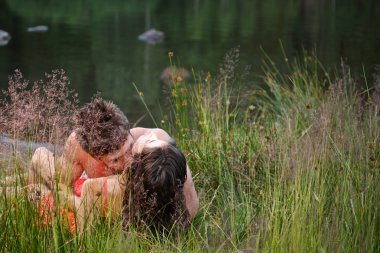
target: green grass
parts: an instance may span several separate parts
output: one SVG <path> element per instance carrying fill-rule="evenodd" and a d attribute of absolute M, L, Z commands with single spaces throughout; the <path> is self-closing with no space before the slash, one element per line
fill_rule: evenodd
<path fill-rule="evenodd" d="M 106 220 L 97 224 L 91 235 L 87 234 L 82 238 L 70 234 L 64 226 L 64 222 L 57 220 L 47 226 L 36 225 L 39 216 L 33 204 L 20 195 L 15 198 L 0 197 L 0 250 L 7 252 L 62 252 L 66 251 L 115 252 L 311 252 L 380 252 L 380 126 L 379 110 L 369 98 L 371 92 L 362 92 L 353 88 L 366 80 L 354 80 L 346 66 L 329 75 L 314 56 L 307 56 L 292 63 L 287 62 L 287 69 L 280 72 L 269 58 L 263 63 L 265 87 L 254 91 L 249 97 L 232 91 L 229 77 L 212 79 L 194 74 L 195 84 L 189 85 L 175 82 L 172 93 L 172 112 L 161 121 L 163 127 L 176 137 L 178 146 L 186 154 L 200 199 L 201 208 L 190 228 L 179 236 L 157 236 L 141 233 L 133 229 L 124 235 L 118 222 L 112 223 Z"/>

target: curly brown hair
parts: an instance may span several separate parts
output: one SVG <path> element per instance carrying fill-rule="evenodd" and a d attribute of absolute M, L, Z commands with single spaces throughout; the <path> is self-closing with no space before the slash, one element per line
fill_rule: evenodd
<path fill-rule="evenodd" d="M 74 116 L 75 130 L 79 142 L 82 148 L 91 155 L 98 156 L 105 155 L 117 150 L 123 145 L 129 134 L 130 126 L 126 117 L 120 109 L 114 104 L 112 102 L 106 101 L 99 97 L 94 97 L 92 101 L 81 108 L 78 111 Z"/>
<path fill-rule="evenodd" d="M 183 191 L 184 182 L 186 181 L 186 160 L 184 156 L 175 146 L 169 144 L 163 147 L 151 148 L 146 148 L 139 154 L 135 155 L 129 171 L 124 195 L 122 215 L 123 217 L 123 227 L 126 231 L 130 225 L 135 225 L 139 228 L 148 228 L 155 232 L 170 231 L 173 229 L 184 229 L 189 223 L 189 213 L 186 207 Z"/>

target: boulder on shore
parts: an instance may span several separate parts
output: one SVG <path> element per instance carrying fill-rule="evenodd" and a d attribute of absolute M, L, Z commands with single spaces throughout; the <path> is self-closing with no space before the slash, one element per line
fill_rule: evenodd
<path fill-rule="evenodd" d="M 15 165 L 16 166 L 22 169 L 26 169 L 29 167 L 30 161 L 31 156 L 37 148 L 42 147 L 46 148 L 57 155 L 61 155 L 63 152 L 63 147 L 54 145 L 50 143 L 40 143 L 28 141 L 26 140 L 16 139 L 4 134 L 0 133 L 0 175 L 5 172 L 8 172 L 14 169 Z"/>
<path fill-rule="evenodd" d="M 11 39 L 11 37 L 9 33 L 5 31 L 1 30 L 0 31 L 0 46 L 4 46 L 8 44 Z"/>

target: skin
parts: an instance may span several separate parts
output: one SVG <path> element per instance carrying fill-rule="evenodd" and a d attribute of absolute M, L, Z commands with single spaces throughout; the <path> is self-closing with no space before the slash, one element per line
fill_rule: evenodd
<path fill-rule="evenodd" d="M 153 134 L 159 139 L 165 142 L 173 143 L 174 141 L 164 130 L 156 128 L 155 129 L 143 128 L 134 128 L 130 130 L 130 134 L 125 142 L 121 146 L 119 150 L 103 156 L 97 157 L 90 154 L 83 149 L 76 137 L 76 133 L 74 132 L 69 136 L 64 146 L 63 154 L 60 158 L 55 159 L 54 155 L 45 148 L 38 148 L 35 152 L 32 158 L 32 167 L 35 168 L 34 173 L 42 177 L 47 182 L 52 181 L 53 177 L 59 177 L 61 183 L 71 186 L 78 180 L 84 171 L 87 173 L 88 178 L 94 178 L 105 177 L 121 173 L 131 158 L 132 147 L 133 147 L 136 140 L 143 136 L 148 136 Z M 29 183 L 33 183 L 33 179 L 31 178 Z"/>
<path fill-rule="evenodd" d="M 74 183 L 82 174 L 84 170 L 89 178 L 95 178 L 104 177 L 120 173 L 129 156 L 129 153 L 134 139 L 128 138 L 127 139 L 120 149 L 110 154 L 98 157 L 93 156 L 85 151 L 80 145 L 76 137 L 76 133 L 74 131 L 69 137 L 65 144 L 63 154 L 58 165 L 61 169 L 60 177 L 61 181 L 71 186 L 75 184 Z"/>
<path fill-rule="evenodd" d="M 120 149 L 112 153 L 98 157 L 93 156 L 82 149 L 76 137 L 75 131 L 71 134 L 65 144 L 63 154 L 58 164 L 61 169 L 60 174 L 61 182 L 65 183 L 72 186 L 77 179 L 79 179 L 84 170 L 89 178 L 96 178 L 109 176 L 117 174 L 120 174 L 131 156 L 131 150 L 134 142 L 141 136 L 145 136 L 153 133 L 160 139 L 169 142 L 174 141 L 164 130 L 160 129 L 136 128 L 130 129 L 130 135 L 122 145 Z"/>
<path fill-rule="evenodd" d="M 62 199 L 66 199 L 69 204 L 78 211 L 78 225 L 82 231 L 85 220 L 91 225 L 94 215 L 102 210 L 102 206 L 104 194 L 103 186 L 107 183 L 107 212 L 111 217 L 115 217 L 119 216 L 122 208 L 122 201 L 124 192 L 123 175 L 116 175 L 122 172 L 125 165 L 134 154 L 141 152 L 144 147 L 153 147 L 175 142 L 163 129 L 134 128 L 130 130 L 131 134 L 123 144 L 119 150 L 101 157 L 94 157 L 82 149 L 76 138 L 74 131 L 66 141 L 62 157 L 55 162 L 53 154 L 44 148 L 37 149 L 32 159 L 32 167 L 39 168 L 39 172 L 33 173 L 39 175 L 46 182 L 53 184 L 53 178 L 59 174 L 60 182 L 59 193 Z M 190 215 L 190 219 L 193 219 L 199 208 L 199 203 L 193 182 L 191 172 L 187 166 L 187 178 L 184 185 L 184 193 L 186 205 Z M 74 195 L 71 190 L 75 181 L 82 175 L 84 170 L 90 179 L 85 181 L 83 185 L 81 198 Z M 55 173 L 55 167 L 57 167 L 59 173 Z"/>
<path fill-rule="evenodd" d="M 107 214 L 113 218 L 117 217 L 120 215 L 122 208 L 122 202 L 125 189 L 125 185 L 123 182 L 124 175 L 115 175 L 110 177 L 89 179 L 84 183 L 82 190 L 82 195 L 80 199 L 76 199 L 75 202 L 78 212 L 78 224 L 81 232 L 84 228 L 84 222 L 91 224 L 94 217 L 100 214 L 104 207 L 103 205 L 105 196 L 104 189 L 104 184 L 107 184 L 107 190 L 106 194 L 107 204 Z M 156 132 L 154 130 L 150 132 L 146 132 L 137 139 L 132 148 L 132 155 L 136 154 L 141 152 L 144 147 L 148 148 L 161 147 L 168 144 L 168 141 L 170 137 Z M 194 218 L 199 208 L 199 200 L 194 185 L 189 167 L 187 167 L 187 178 L 183 188 L 186 206 L 189 212 L 189 217 L 191 221 Z M 162 137 L 169 137 L 162 141 Z"/>

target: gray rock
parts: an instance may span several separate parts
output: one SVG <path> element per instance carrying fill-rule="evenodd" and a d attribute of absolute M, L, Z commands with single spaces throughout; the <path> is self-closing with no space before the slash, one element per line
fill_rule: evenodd
<path fill-rule="evenodd" d="M 4 46 L 8 44 L 11 39 L 11 37 L 9 33 L 5 31 L 1 30 L 0 31 L 0 46 Z"/>
<path fill-rule="evenodd" d="M 139 40 L 147 42 L 152 44 L 163 41 L 164 37 L 164 33 L 161 31 L 157 30 L 153 28 L 154 29 L 150 29 L 143 33 L 138 36 L 138 38 Z"/>
<path fill-rule="evenodd" d="M 30 142 L 25 140 L 15 139 L 0 133 L 0 174 L 13 170 L 15 166 L 21 168 L 25 169 L 28 167 L 29 161 L 32 155 L 37 148 L 42 147 L 46 148 L 57 155 L 61 155 L 63 151 L 63 146 L 56 146 L 50 143 L 42 143 Z"/>
<path fill-rule="evenodd" d="M 39 25 L 37 26 L 29 27 L 27 28 L 27 32 L 44 32 L 48 31 L 48 26 L 43 25 Z"/>
<path fill-rule="evenodd" d="M 34 150 L 40 147 L 44 147 L 51 151 L 52 152 L 58 153 L 62 153 L 63 151 L 63 147 L 61 146 L 57 146 L 50 143 L 41 143 L 26 141 L 27 140 L 14 139 L 10 137 L 3 134 L 1 135 L 0 136 L 0 145 L 9 146 L 13 148 L 14 149 L 18 149 L 23 152 L 27 152 L 31 150 L 35 151 Z"/>

